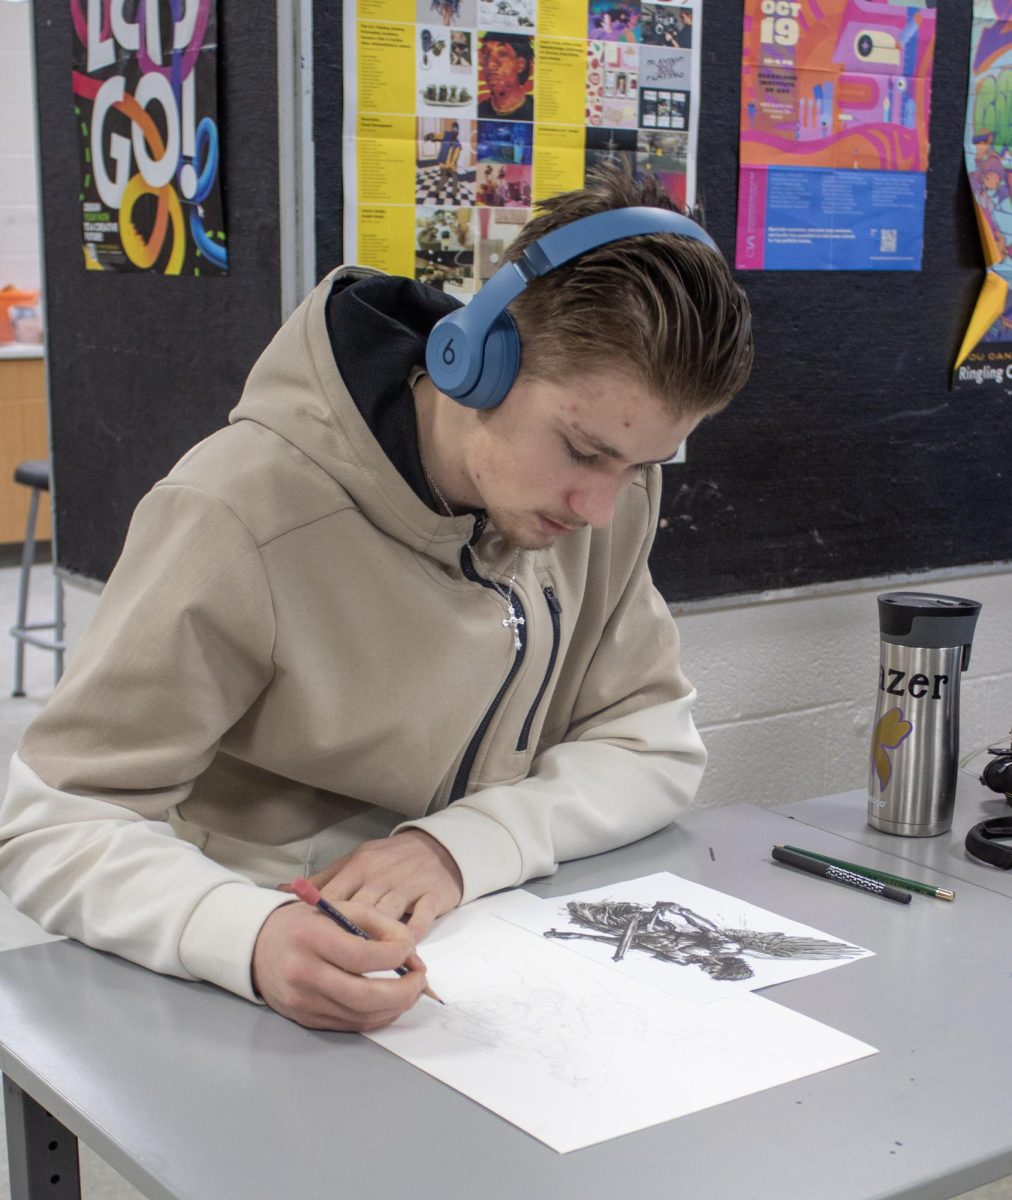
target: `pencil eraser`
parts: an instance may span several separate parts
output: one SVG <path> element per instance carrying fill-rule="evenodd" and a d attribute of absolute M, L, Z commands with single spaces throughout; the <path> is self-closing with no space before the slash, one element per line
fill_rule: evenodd
<path fill-rule="evenodd" d="M 320 891 L 308 880 L 304 878 L 297 878 L 291 884 L 292 890 L 299 899 L 311 905 L 316 905 L 319 901 L 321 897 Z"/>

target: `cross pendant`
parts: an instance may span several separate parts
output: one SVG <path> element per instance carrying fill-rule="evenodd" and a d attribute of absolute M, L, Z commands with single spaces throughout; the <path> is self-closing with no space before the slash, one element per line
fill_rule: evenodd
<path fill-rule="evenodd" d="M 505 627 L 511 629 L 513 636 L 515 648 L 518 652 L 522 648 L 521 641 L 519 634 L 519 626 L 525 625 L 525 617 L 517 617 L 516 612 L 512 604 L 510 604 L 510 616 L 502 619 L 501 624 Z"/>

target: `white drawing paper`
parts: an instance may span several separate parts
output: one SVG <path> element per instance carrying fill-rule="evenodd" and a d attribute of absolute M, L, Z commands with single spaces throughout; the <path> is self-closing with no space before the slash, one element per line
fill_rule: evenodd
<path fill-rule="evenodd" d="M 872 1047 L 781 1006 L 747 993 L 715 1005 L 690 1005 L 599 964 L 584 959 L 495 915 L 510 910 L 509 896 L 471 904 L 444 917 L 422 948 L 431 984 L 447 1002 L 443 1007 L 425 998 L 390 1027 L 365 1036 L 481 1104 L 561 1153 L 571 1151 L 874 1054 Z"/>
<path fill-rule="evenodd" d="M 822 971 L 868 956 L 873 952 L 729 895 L 669 873 L 660 873 L 547 900 L 519 891 L 508 918 L 574 952 L 691 1003 L 707 1003 Z"/>

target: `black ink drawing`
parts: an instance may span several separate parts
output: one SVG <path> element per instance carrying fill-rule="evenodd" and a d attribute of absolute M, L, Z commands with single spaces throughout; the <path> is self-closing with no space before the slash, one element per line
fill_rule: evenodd
<path fill-rule="evenodd" d="M 595 903 L 568 901 L 569 922 L 595 932 L 581 932 L 551 929 L 544 932 L 545 938 L 580 939 L 604 942 L 615 946 L 613 961 L 622 961 L 629 950 L 641 950 L 662 961 L 685 966 L 697 966 L 714 980 L 731 981 L 750 979 L 756 974 L 744 956 L 773 959 L 841 959 L 863 955 L 862 949 L 843 942 L 791 935 L 782 932 L 720 927 L 711 920 L 676 902 L 658 901 L 652 905 L 623 901 L 606 901 Z"/>

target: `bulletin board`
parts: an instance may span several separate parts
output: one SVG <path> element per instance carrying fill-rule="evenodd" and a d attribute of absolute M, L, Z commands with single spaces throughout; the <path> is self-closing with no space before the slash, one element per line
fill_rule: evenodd
<path fill-rule="evenodd" d="M 71 83 L 75 44 L 68 0 L 34 0 L 34 20 L 47 320 L 47 350 L 56 526 L 56 562 L 66 573 L 104 582 L 118 558 L 133 509 L 143 494 L 196 442 L 223 424 L 240 395 L 247 372 L 280 323 L 276 14 L 275 0 L 217 0 L 218 123 L 221 130 L 221 205 L 228 234 L 228 274 L 176 275 L 85 270 L 82 249 L 80 148 Z"/>
<path fill-rule="evenodd" d="M 963 158 L 963 128 L 969 60 L 970 4 L 947 4 L 938 10 L 923 268 L 920 272 L 742 272 L 755 320 L 757 359 L 751 383 L 726 412 L 703 424 L 690 438 L 686 463 L 668 466 L 652 569 L 663 596 L 674 603 L 1012 560 L 1012 536 L 1002 484 L 1012 458 L 1011 397 L 1002 384 L 986 384 L 970 393 L 950 391 L 950 371 L 982 283 L 983 264 Z M 205 281 L 86 277 L 77 266 L 77 192 L 67 181 L 76 164 L 66 96 L 68 49 L 63 0 L 37 0 L 53 425 L 60 566 L 104 580 L 118 555 L 132 506 L 188 446 L 224 422 L 251 364 L 280 321 L 276 220 L 277 130 L 274 6 L 263 0 L 218 0 L 221 41 L 219 101 L 225 145 L 224 197 L 230 252 L 229 277 Z M 698 187 L 706 224 L 730 259 L 734 257 L 742 6 L 711 0 L 704 6 Z M 316 275 L 342 261 L 341 109 L 341 6 L 313 0 L 313 36 Z"/>
<path fill-rule="evenodd" d="M 983 261 L 962 154 L 972 5 L 938 4 L 923 265 L 921 272 L 741 272 L 754 316 L 757 357 L 751 382 L 727 411 L 701 427 L 689 440 L 687 464 L 666 468 L 661 524 L 652 559 L 653 574 L 666 599 L 676 602 L 1012 560 L 1005 481 L 1012 452 L 1012 395 L 1001 385 L 982 386 L 969 393 L 950 390 L 951 369 L 983 280 Z M 741 6 L 709 3 L 705 11 L 699 179 L 706 223 L 730 259 L 734 253 Z"/>
<path fill-rule="evenodd" d="M 1012 396 L 999 384 L 981 386 L 969 394 L 950 391 L 950 372 L 983 278 L 983 264 L 963 158 L 963 128 L 969 60 L 970 4 L 938 6 L 923 268 L 920 272 L 741 272 L 754 314 L 757 355 L 752 381 L 726 412 L 702 425 L 689 440 L 686 463 L 666 466 L 661 522 L 650 565 L 665 598 L 674 603 L 1012 560 L 1012 525 L 1007 521 L 1003 482 L 1012 458 Z M 703 7 L 698 191 L 706 224 L 730 260 L 734 258 L 743 6 L 710 0 Z M 318 224 L 317 265 L 320 274 L 342 258 L 340 224 L 333 205 L 341 187 L 340 14 L 318 1 L 316 50 L 317 213 L 329 212 Z"/>

